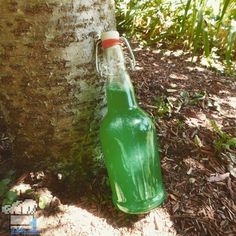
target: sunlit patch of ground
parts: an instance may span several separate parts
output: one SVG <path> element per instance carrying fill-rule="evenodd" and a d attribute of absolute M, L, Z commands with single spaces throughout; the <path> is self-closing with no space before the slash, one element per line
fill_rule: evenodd
<path fill-rule="evenodd" d="M 16 190 L 19 196 L 25 195 L 25 199 L 22 199 L 21 208 L 28 211 L 30 201 L 32 204 L 36 201 L 38 204 L 37 210 L 34 214 L 37 224 L 36 223 L 37 228 L 41 233 L 41 235 L 48 236 L 69 236 L 67 235 L 76 236 L 119 236 L 128 235 L 143 236 L 151 236 L 155 235 L 168 236 L 176 235 L 176 232 L 173 226 L 173 223 L 168 212 L 165 207 L 161 207 L 154 210 L 147 214 L 142 216 L 130 225 L 119 227 L 109 223 L 108 219 L 102 216 L 102 212 L 95 207 L 85 207 L 78 202 L 77 204 L 62 204 L 59 198 L 55 196 L 46 188 L 42 188 L 32 191 L 33 194 L 27 196 L 27 191 L 32 190 L 32 186 L 28 184 L 20 183 L 12 187 L 12 190 Z M 43 209 L 40 209 L 39 200 L 37 199 L 43 199 L 44 203 Z M 120 212 L 120 219 L 124 218 L 124 214 Z M 120 220 L 118 216 L 117 222 Z M 4 230 L 7 234 L 7 229 Z M 23 217 L 21 222 L 23 224 Z M 105 212 L 107 209 L 103 209 Z M 30 207 L 33 209 L 34 206 Z M 7 226 L 8 221 L 5 225 Z"/>
<path fill-rule="evenodd" d="M 169 214 L 165 208 L 161 208 L 154 210 L 143 218 L 133 224 L 132 227 L 115 227 L 108 223 L 106 219 L 99 216 L 98 212 L 95 212 L 94 209 L 83 209 L 78 206 L 74 205 L 59 205 L 60 211 L 58 214 L 46 217 L 42 215 L 38 217 L 38 226 L 39 228 L 45 236 L 60 235 L 68 235 L 68 233 L 71 235 L 83 235 L 106 236 L 115 235 L 113 236 L 130 235 L 140 236 L 163 235 L 176 235 L 175 229 L 173 227 L 173 223 L 170 218 Z"/>

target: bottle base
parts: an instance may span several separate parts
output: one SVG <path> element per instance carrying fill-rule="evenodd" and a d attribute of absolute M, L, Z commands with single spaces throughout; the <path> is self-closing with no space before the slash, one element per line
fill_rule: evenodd
<path fill-rule="evenodd" d="M 113 202 L 117 209 L 129 214 L 142 214 L 147 213 L 153 209 L 161 205 L 164 201 L 166 197 L 166 193 L 163 189 L 157 196 L 151 199 L 146 200 L 137 202 L 135 202 L 129 203 L 131 202 L 120 203 L 113 200 Z"/>

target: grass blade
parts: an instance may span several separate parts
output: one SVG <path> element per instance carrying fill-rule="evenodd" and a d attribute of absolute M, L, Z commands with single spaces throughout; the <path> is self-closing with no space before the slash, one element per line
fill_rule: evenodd
<path fill-rule="evenodd" d="M 219 19 L 218 22 L 217 32 L 219 32 L 219 30 L 222 24 L 223 18 L 225 14 L 231 0 L 225 0 L 224 3 L 222 11 Z"/>
<path fill-rule="evenodd" d="M 230 31 L 227 38 L 227 43 L 226 54 L 225 56 L 226 62 L 228 69 L 231 69 L 232 63 L 231 59 L 232 53 L 234 49 L 234 47 L 236 40 L 236 21 L 234 20 L 232 20 L 231 23 Z"/>
<path fill-rule="evenodd" d="M 193 41 L 194 35 L 195 25 L 197 17 L 197 14 L 196 1 L 194 1 L 193 6 L 192 16 L 191 23 L 189 27 L 190 31 L 190 37 L 188 41 L 189 47 L 190 49 L 191 47 L 191 45 Z"/>
<path fill-rule="evenodd" d="M 190 8 L 191 0 L 188 0 L 187 5 L 186 3 L 185 11 L 182 22 L 181 27 L 181 36 L 183 34 L 185 26 L 185 22 L 186 20 L 187 14 Z"/>
<path fill-rule="evenodd" d="M 202 31 L 203 26 L 202 28 L 203 24 L 203 11 L 201 7 L 200 10 L 198 12 L 198 17 L 196 30 L 195 34 L 195 38 L 193 40 L 193 51 L 192 60 L 196 53 L 198 48 L 199 48 L 199 43 L 201 34 L 203 30 Z"/>
<path fill-rule="evenodd" d="M 203 31 L 204 43 L 204 50 L 206 58 L 209 59 L 210 54 L 210 50 L 209 39 L 207 26 L 206 25 L 204 32 Z"/>

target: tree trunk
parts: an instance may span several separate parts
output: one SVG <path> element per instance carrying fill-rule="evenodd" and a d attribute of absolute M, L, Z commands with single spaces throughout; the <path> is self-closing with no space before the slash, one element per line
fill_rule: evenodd
<path fill-rule="evenodd" d="M 59 163 L 86 162 L 99 154 L 98 126 L 104 109 L 104 99 L 103 82 L 96 74 L 95 70 L 94 55 L 95 37 L 103 31 L 115 29 L 114 0 L 0 0 L 0 112 L 8 126 L 8 130 L 13 146 L 13 157 L 18 165 L 27 170 L 36 167 L 44 168 L 54 163 L 54 167 Z"/>

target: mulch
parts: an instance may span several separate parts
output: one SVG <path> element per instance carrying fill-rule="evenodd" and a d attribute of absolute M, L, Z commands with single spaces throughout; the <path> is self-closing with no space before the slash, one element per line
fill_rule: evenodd
<path fill-rule="evenodd" d="M 154 50 L 137 48 L 134 53 L 138 62 L 137 68 L 131 75 L 138 101 L 141 107 L 148 112 L 155 122 L 158 132 L 161 161 L 163 176 L 168 196 L 162 207 L 167 211 L 172 222 L 171 227 L 180 235 L 213 235 L 226 235 L 231 236 L 236 235 L 236 176 L 230 171 L 236 167 L 236 147 L 217 149 L 214 143 L 220 138 L 218 133 L 212 127 L 213 121 L 218 125 L 221 131 L 236 138 L 236 82 L 235 78 L 208 69 L 188 61 L 188 55 L 179 57 L 175 56 L 171 52 L 168 56 Z M 86 190 L 84 195 L 79 198 L 77 196 L 71 197 L 71 193 L 60 193 L 61 189 L 60 184 L 54 192 L 57 196 L 61 196 L 62 203 L 75 202 L 76 197 L 83 209 L 89 208 L 92 213 L 106 219 L 107 223 L 111 225 L 116 229 L 122 229 L 121 235 L 139 235 L 143 235 L 140 228 L 141 234 L 136 234 L 139 220 L 143 224 L 148 224 L 148 216 L 144 222 L 145 216 L 130 216 L 115 210 L 111 202 L 110 191 L 105 183 L 106 179 L 98 176 L 98 180 L 90 184 L 90 192 Z M 5 132 L 0 137 L 0 156 L 9 155 L 10 150 Z M 53 186 L 59 184 L 50 179 Z M 105 173 L 101 170 L 101 176 Z"/>
<path fill-rule="evenodd" d="M 236 138 L 236 82 L 235 78 L 224 75 L 187 61 L 188 56 L 178 57 L 169 52 L 169 57 L 151 50 L 137 50 L 135 54 L 138 61 L 138 70 L 134 72 L 132 78 L 140 104 L 156 121 L 159 136 L 161 157 L 164 179 L 169 196 L 164 206 L 168 209 L 171 218 L 174 222 L 174 226 L 179 235 L 236 235 L 236 176 L 229 174 L 227 178 L 217 181 L 209 182 L 209 177 L 216 174 L 221 175 L 228 172 L 229 161 L 222 158 L 225 154 L 233 156 L 235 161 L 236 149 L 223 150 L 219 153 L 214 146 L 214 141 L 218 138 L 217 133 L 213 131 L 209 121 L 213 120 L 220 126 L 222 130 Z M 229 163 L 235 167 L 235 162 Z M 233 98 L 233 103 L 228 101 Z M 200 99 L 196 99 L 197 95 Z"/>

